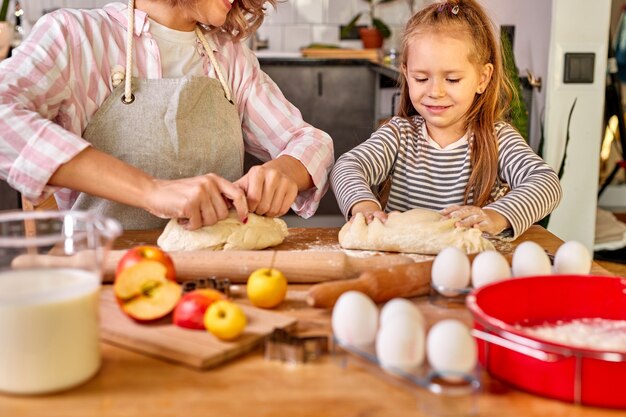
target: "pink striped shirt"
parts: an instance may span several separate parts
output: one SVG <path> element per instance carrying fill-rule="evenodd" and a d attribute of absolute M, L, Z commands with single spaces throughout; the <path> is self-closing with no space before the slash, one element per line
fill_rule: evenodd
<path fill-rule="evenodd" d="M 127 6 L 121 3 L 111 3 L 101 9 L 85 10 L 62 9 L 42 17 L 33 28 L 29 37 L 15 50 L 12 58 L 0 62 L 0 177 L 32 201 L 39 202 L 54 192 L 60 209 L 69 209 L 77 197 L 78 192 L 46 185 L 57 168 L 91 145 L 80 137 L 91 118 L 112 91 L 111 72 L 115 65 L 125 66 L 125 44 L 127 20 Z M 304 164 L 313 179 L 314 188 L 300 193 L 292 208 L 305 218 L 314 214 L 321 198 L 328 188 L 328 176 L 334 160 L 332 140 L 326 133 L 304 122 L 298 109 L 286 100 L 276 85 L 260 68 L 255 55 L 242 43 L 233 43 L 227 36 L 213 36 L 217 58 L 235 98 L 240 116 L 246 151 L 265 161 L 284 155 L 292 156 Z M 142 78 L 156 79 L 162 77 L 159 50 L 149 31 L 149 21 L 146 14 L 137 9 L 135 19 L 135 51 L 133 75 Z M 208 77 L 217 78 L 214 69 L 206 58 L 205 69 Z"/>

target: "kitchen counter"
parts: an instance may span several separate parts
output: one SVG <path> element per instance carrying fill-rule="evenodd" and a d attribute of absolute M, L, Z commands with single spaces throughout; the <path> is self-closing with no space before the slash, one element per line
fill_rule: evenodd
<path fill-rule="evenodd" d="M 344 364 L 330 354 L 314 362 L 302 365 L 290 365 L 264 359 L 260 349 L 217 368 L 202 372 L 166 362 L 102 342 L 103 366 L 92 380 L 72 390 L 54 395 L 26 397 L 0 395 L 0 417 L 80 416 L 135 417 L 183 416 L 188 417 L 213 415 L 236 416 L 324 416 L 328 417 L 373 416 L 428 416 L 423 407 L 433 398 L 422 390 L 390 383 L 387 379 L 350 361 Z M 483 392 L 477 397 L 478 415 L 503 417 L 512 416 L 618 416 L 621 412 L 573 405 L 520 392 L 483 375 Z M 304 301 L 307 285 L 290 285 L 287 299 L 276 311 L 298 318 L 297 331 L 304 334 L 328 334 L 330 330 L 330 311 L 309 308 Z M 341 250 L 336 241 L 338 228 L 311 229 L 290 229 L 290 236 L 277 250 Z M 465 307 L 444 308 L 431 304 L 426 298 L 416 299 L 429 325 L 443 318 L 454 317 L 470 323 L 471 319 Z M 535 240 L 552 255 L 562 242 L 556 237 L 539 226 L 534 226 L 506 249 L 510 251 L 524 240 Z M 116 241 L 115 248 L 127 248 L 133 245 L 155 242 L 159 231 L 141 232 L 127 232 Z M 608 275 L 607 271 L 595 264 L 592 273 Z"/>
<path fill-rule="evenodd" d="M 367 59 L 343 58 L 314 58 L 291 54 L 285 55 L 272 55 L 268 54 L 258 56 L 259 63 L 262 65 L 267 64 L 291 66 L 308 66 L 313 65 L 330 66 L 334 65 L 345 66 L 366 66 L 376 73 L 387 77 L 393 80 L 397 80 L 400 73 L 398 68 L 394 66 L 372 61 Z"/>

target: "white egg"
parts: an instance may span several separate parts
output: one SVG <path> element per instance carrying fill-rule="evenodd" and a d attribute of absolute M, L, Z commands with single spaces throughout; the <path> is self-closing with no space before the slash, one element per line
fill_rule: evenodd
<path fill-rule="evenodd" d="M 376 355 L 382 367 L 389 371 L 400 370 L 406 372 L 410 372 L 423 363 L 425 354 L 424 343 L 425 345 L 424 329 L 420 323 L 416 321 L 411 315 L 400 314 L 396 315 L 379 330 L 376 339 Z"/>
<path fill-rule="evenodd" d="M 551 267 L 550 260 L 544 249 L 536 243 L 531 241 L 526 241 L 517 246 L 514 252 L 512 262 L 512 272 L 515 277 L 542 275 L 551 275 Z"/>
<path fill-rule="evenodd" d="M 458 294 L 458 290 L 466 288 L 469 284 L 470 280 L 470 263 L 466 253 L 455 247 L 445 247 L 436 257 L 432 265 L 431 274 L 432 283 L 437 291 L 446 296 L 454 296 Z"/>
<path fill-rule="evenodd" d="M 555 255 L 554 262 L 554 268 L 556 273 L 561 274 L 587 274 L 591 271 L 592 258 L 587 248 L 581 243 L 577 241 L 568 241 L 560 246 Z"/>
<path fill-rule="evenodd" d="M 404 298 L 394 298 L 386 303 L 382 308 L 380 313 L 379 322 L 380 327 L 382 328 L 396 316 L 404 315 L 409 317 L 420 325 L 424 330 L 425 326 L 425 319 L 418 307 L 412 302 Z"/>
<path fill-rule="evenodd" d="M 472 286 L 475 288 L 479 288 L 487 284 L 501 280 L 507 279 L 511 277 L 511 270 L 505 257 L 497 251 L 490 250 L 479 253 L 473 260 L 471 268 L 471 276 Z"/>
<path fill-rule="evenodd" d="M 442 377 L 451 381 L 457 381 L 461 379 L 460 374 L 467 374 L 473 371 L 477 362 L 477 348 L 476 343 L 467 326 L 458 320 L 451 319 L 448 319 L 437 322 L 430 330 L 427 336 L 426 347 L 428 360 L 432 368 L 442 374 Z M 445 375 L 450 372 L 453 375 Z"/>
<path fill-rule="evenodd" d="M 366 295 L 357 291 L 349 291 L 342 294 L 337 301 L 333 309 L 331 322 L 333 333 L 340 343 L 356 346 L 364 346 L 373 343 L 375 339 L 378 325 L 378 310 L 374 302 Z"/>

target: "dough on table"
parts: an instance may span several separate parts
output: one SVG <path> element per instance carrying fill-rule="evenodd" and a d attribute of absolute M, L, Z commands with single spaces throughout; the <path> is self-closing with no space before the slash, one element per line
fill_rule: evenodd
<path fill-rule="evenodd" d="M 339 244 L 346 249 L 354 249 L 417 253 L 435 255 L 448 246 L 454 246 L 469 254 L 489 249 L 494 250 L 494 246 L 482 236 L 481 230 L 470 228 L 458 228 L 454 227 L 455 219 L 443 219 L 442 215 L 436 211 L 418 208 L 404 212 L 391 212 L 385 224 L 376 218 L 368 225 L 362 213 L 357 213 L 352 221 L 345 224 L 339 232 Z"/>
<path fill-rule="evenodd" d="M 231 211 L 228 218 L 220 221 L 213 225 L 204 227 L 193 231 L 188 231 L 178 224 L 177 219 L 171 219 L 157 241 L 158 246 L 167 251 L 179 251 L 203 249 L 216 250 L 249 250 L 262 249 L 280 244 L 288 234 L 288 227 L 283 219 L 266 217 L 250 213 L 246 225 L 240 221 L 235 211 Z"/>

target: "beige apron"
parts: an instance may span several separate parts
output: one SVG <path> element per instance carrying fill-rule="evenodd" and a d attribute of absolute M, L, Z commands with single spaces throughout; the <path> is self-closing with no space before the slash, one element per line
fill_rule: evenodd
<path fill-rule="evenodd" d="M 176 179 L 196 176 L 212 172 L 234 182 L 243 175 L 244 147 L 240 120 L 237 110 L 230 97 L 230 92 L 212 50 L 198 28 L 196 32 L 219 78 L 195 77 L 176 79 L 133 79 L 116 87 L 90 121 L 83 135 L 94 147 L 123 161 L 159 179 Z M 143 210 L 81 193 L 72 208 L 76 210 L 91 210 L 119 220 L 125 229 L 150 229 L 163 227 L 168 219 L 161 219 Z M 129 19 L 128 34 L 132 37 L 133 19 Z M 128 40 L 127 53 L 132 55 L 132 40 Z M 132 65 L 128 59 L 126 74 L 130 74 Z M 125 97 L 131 97 L 130 103 L 126 103 Z"/>

